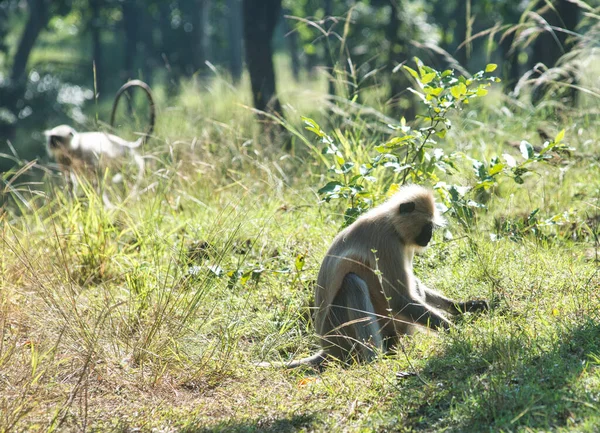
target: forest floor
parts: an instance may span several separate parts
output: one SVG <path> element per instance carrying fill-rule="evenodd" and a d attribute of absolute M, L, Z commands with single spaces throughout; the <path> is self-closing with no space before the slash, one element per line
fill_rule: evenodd
<path fill-rule="evenodd" d="M 582 107 L 550 116 L 525 104 L 516 105 L 494 91 L 480 104 L 469 106 L 453 118 L 453 128 L 440 144 L 447 152 L 456 151 L 485 160 L 502 153 L 520 157 L 512 142 L 524 140 L 541 146 L 540 127 L 552 136 L 565 128 L 565 142 L 575 149 L 524 176 L 522 185 L 508 179 L 499 182 L 467 228 L 448 215 L 449 227 L 436 233 L 429 249 L 415 260 L 415 273 L 428 285 L 455 299 L 489 299 L 494 307 L 486 315 L 466 317 L 445 333 L 425 331 L 401 338 L 397 351 L 367 364 L 348 366 L 333 363 L 321 372 L 309 369 L 258 368 L 256 362 L 286 360 L 309 355 L 319 348 L 311 322 L 312 288 L 323 256 L 342 223 L 343 203 L 323 203 L 316 192 L 327 182 L 327 165 L 296 136 L 290 151 L 282 150 L 281 139 L 259 132 L 247 99 L 216 78 L 206 91 L 188 83 L 176 100 L 167 101 L 158 89 L 160 112 L 156 135 L 143 150 L 149 163 L 140 195 L 107 210 L 91 185 L 81 178 L 77 198 L 67 196 L 60 176 L 45 176 L 43 184 L 13 184 L 12 203 L 0 217 L 0 431 L 242 432 L 343 431 L 532 431 L 597 432 L 600 425 L 600 299 L 599 284 L 600 165 L 598 155 L 599 122 Z M 303 85 L 281 86 L 289 126 L 320 148 L 310 134 L 302 132 L 301 115 L 322 119 L 322 128 L 349 138 L 365 152 L 380 138 L 366 126 L 368 111 L 332 111 L 320 87 Z M 473 169 L 468 161 L 444 181 L 465 185 L 474 183 Z M 364 107 L 377 105 L 365 97 Z"/>

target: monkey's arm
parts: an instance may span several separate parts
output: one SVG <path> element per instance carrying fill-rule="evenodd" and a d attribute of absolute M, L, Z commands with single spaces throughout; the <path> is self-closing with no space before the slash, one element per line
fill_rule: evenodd
<path fill-rule="evenodd" d="M 399 316 L 407 318 L 410 322 L 435 329 L 436 328 L 449 329 L 451 323 L 444 316 L 429 306 L 417 300 L 412 300 L 403 308 L 398 312 Z"/>
<path fill-rule="evenodd" d="M 418 287 L 418 291 L 424 295 L 424 299 L 426 304 L 442 310 L 454 315 L 465 314 L 463 313 L 470 312 L 485 311 L 489 309 L 487 301 L 483 300 L 471 300 L 464 302 L 460 302 L 452 300 L 444 296 L 440 293 L 427 287 L 417 279 L 415 279 Z"/>

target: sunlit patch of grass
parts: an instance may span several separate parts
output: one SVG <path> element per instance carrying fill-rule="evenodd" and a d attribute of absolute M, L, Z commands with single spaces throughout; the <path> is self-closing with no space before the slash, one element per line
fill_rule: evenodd
<path fill-rule="evenodd" d="M 181 92 L 170 98 L 162 88 L 155 89 L 160 113 L 155 137 L 142 149 L 148 164 L 139 195 L 105 209 L 93 180 L 81 179 L 76 194 L 66 192 L 61 179 L 46 179 L 54 188 L 15 182 L 5 191 L 11 198 L 0 218 L 0 431 L 49 430 L 314 431 L 549 431 L 594 431 L 600 419 L 596 405 L 600 394 L 598 237 L 599 167 L 594 155 L 600 124 L 581 111 L 568 122 L 551 122 L 523 105 L 511 105 L 498 93 L 488 103 L 469 106 L 452 119 L 454 127 L 439 146 L 479 158 L 520 153 L 510 142 L 524 140 L 540 145 L 539 125 L 553 135 L 565 127 L 565 138 L 576 150 L 525 178 L 523 186 L 505 178 L 492 192 L 468 230 L 450 219 L 447 233 L 439 231 L 427 252 L 415 260 L 415 272 L 425 283 L 456 299 L 485 298 L 494 306 L 488 315 L 463 319 L 447 333 L 423 332 L 402 338 L 399 350 L 370 364 L 347 367 L 333 364 L 324 371 L 260 369 L 254 363 L 265 360 L 286 360 L 310 354 L 319 346 L 311 323 L 313 287 L 324 252 L 342 224 L 343 205 L 322 203 L 316 191 L 324 184 L 328 168 L 320 156 L 321 143 L 297 137 L 291 152 L 284 150 L 279 136 L 267 137 L 255 123 L 246 76 L 237 88 L 217 74 L 209 81 L 182 83 Z M 386 135 L 375 127 L 386 114 L 373 109 L 363 116 L 360 105 L 340 104 L 329 120 L 347 151 L 363 159 Z M 286 111 L 286 130 L 304 131 L 299 115 L 321 117 L 329 103 L 322 81 L 294 83 L 284 76 L 279 86 Z M 470 185 L 475 175 L 467 157 L 444 181 Z M 528 217 L 539 208 L 535 227 Z"/>

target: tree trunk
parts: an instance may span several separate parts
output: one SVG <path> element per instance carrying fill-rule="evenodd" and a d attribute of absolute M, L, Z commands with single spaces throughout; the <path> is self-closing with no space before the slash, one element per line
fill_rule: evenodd
<path fill-rule="evenodd" d="M 29 16 L 15 54 L 10 74 L 10 83 L 4 87 L 0 87 L 0 108 L 4 108 L 9 112 L 17 119 L 18 113 L 18 104 L 24 93 L 27 75 L 27 63 L 34 45 L 40 33 L 48 22 L 49 18 L 48 4 L 46 0 L 28 0 L 29 12 Z M 0 135 L 1 139 L 0 146 L 4 146 L 5 140 L 9 140 L 15 135 L 15 122 L 0 120 Z"/>
<path fill-rule="evenodd" d="M 242 7 L 241 0 L 227 0 L 229 15 L 229 26 L 228 30 L 229 34 L 229 67 L 233 82 L 236 83 L 241 79 L 243 65 L 242 60 L 242 28 L 243 24 L 242 17 Z"/>
<path fill-rule="evenodd" d="M 124 63 L 123 69 L 124 81 L 134 78 L 137 75 L 134 70 L 137 51 L 137 46 L 139 34 L 139 12 L 136 0 L 125 0 L 122 4 L 123 20 L 125 40 Z"/>
<path fill-rule="evenodd" d="M 284 27 L 285 36 L 290 57 L 292 74 L 295 81 L 299 81 L 300 63 L 298 52 L 298 34 L 293 27 L 290 26 L 288 21 L 285 17 L 285 15 L 290 15 L 291 11 L 289 10 L 284 10 L 282 16 Z"/>
<path fill-rule="evenodd" d="M 518 81 L 521 75 L 520 72 L 520 68 L 518 58 L 519 51 L 512 46 L 515 38 L 514 33 L 512 33 L 505 37 L 500 44 L 500 48 L 503 60 L 502 68 L 503 84 L 506 92 L 511 92 Z"/>
<path fill-rule="evenodd" d="M 191 52 L 192 56 L 191 63 L 186 66 L 186 73 L 193 75 L 203 68 L 205 60 L 204 46 L 202 42 L 203 37 L 202 34 L 204 31 L 203 27 L 205 19 L 203 15 L 205 11 L 204 4 L 206 0 L 195 0 L 193 4 L 190 4 L 191 8 L 186 8 L 185 10 L 189 15 L 189 19 L 192 25 L 190 35 Z"/>
<path fill-rule="evenodd" d="M 413 119 L 416 113 L 414 101 L 411 94 L 407 89 L 412 85 L 403 70 L 399 70 L 394 73 L 391 70 L 399 64 L 408 60 L 409 56 L 409 43 L 403 35 L 406 31 L 399 17 L 398 13 L 399 9 L 403 7 L 402 2 L 398 0 L 390 0 L 391 9 L 390 18 L 386 31 L 389 44 L 388 61 L 390 70 L 390 99 L 392 111 L 395 114 L 404 116 L 407 120 Z"/>
<path fill-rule="evenodd" d="M 333 50 L 330 49 L 330 45 L 332 40 L 328 34 L 327 46 L 325 50 L 325 63 L 329 72 L 330 76 L 328 82 L 328 94 L 334 97 L 335 93 L 335 79 L 333 55 Z M 333 11 L 332 0 L 325 0 L 325 18 L 329 17 L 333 15 Z M 328 26 L 326 23 L 326 29 Z"/>
<path fill-rule="evenodd" d="M 568 35 L 563 32 L 553 31 L 545 31 L 539 35 L 534 44 L 533 59 L 535 63 L 542 63 L 548 67 L 553 67 L 561 56 L 571 50 L 572 44 L 567 43 Z M 577 5 L 567 0 L 558 0 L 553 2 L 556 12 L 548 7 L 542 7 L 542 17 L 549 25 L 574 31 L 579 19 L 579 9 Z M 541 7 L 545 2 L 540 2 Z"/>
<path fill-rule="evenodd" d="M 202 14 L 201 12 L 200 33 L 200 44 L 202 48 L 203 54 L 203 58 L 200 67 L 203 68 L 205 67 L 205 61 L 212 59 L 211 46 L 211 31 L 210 27 L 211 19 L 211 10 L 212 0 L 203 0 L 201 6 Z"/>
<path fill-rule="evenodd" d="M 101 31 L 102 24 L 100 15 L 102 7 L 102 0 L 90 0 L 89 4 L 92 16 L 91 17 L 90 25 L 92 44 L 92 59 L 94 63 L 95 73 L 95 90 L 98 95 L 102 95 L 102 91 L 104 90 L 104 69 L 102 52 Z"/>
<path fill-rule="evenodd" d="M 470 11 L 470 0 L 458 0 L 459 5 L 456 9 L 455 16 L 456 16 L 455 40 L 456 47 L 455 58 L 457 61 L 463 68 L 468 69 L 467 65 L 469 58 L 469 49 L 470 43 L 467 43 L 459 48 L 458 47 L 465 42 L 468 36 L 468 23 Z"/>
<path fill-rule="evenodd" d="M 44 0 L 28 0 L 29 10 L 29 16 L 15 56 L 10 77 L 12 81 L 17 82 L 23 80 L 26 69 L 27 62 L 32 49 L 39 34 L 48 22 L 49 18 L 48 9 L 48 3 Z"/>
<path fill-rule="evenodd" d="M 267 111 L 282 114 L 281 105 L 276 95 L 275 76 L 273 61 L 272 36 L 281 11 L 281 0 L 243 0 L 243 7 L 244 29 L 246 61 L 250 75 L 254 104 L 255 108 L 261 111 Z"/>
<path fill-rule="evenodd" d="M 533 47 L 533 54 L 531 60 L 533 66 L 539 63 L 544 64 L 547 68 L 551 68 L 555 66 L 560 57 L 569 52 L 573 47 L 573 41 L 566 33 L 554 30 L 550 31 L 545 30 L 537 38 Z M 546 5 L 544 1 L 539 2 L 541 16 L 542 16 L 550 26 L 562 28 L 571 31 L 575 30 L 579 21 L 579 7 L 574 3 L 568 0 L 555 0 L 553 4 L 556 11 Z M 539 101 L 548 90 L 548 86 L 539 86 L 534 93 L 533 97 L 534 103 Z M 569 103 L 573 103 L 575 98 L 575 90 L 571 88 L 568 92 Z M 573 82 L 575 77 L 570 77 Z"/>

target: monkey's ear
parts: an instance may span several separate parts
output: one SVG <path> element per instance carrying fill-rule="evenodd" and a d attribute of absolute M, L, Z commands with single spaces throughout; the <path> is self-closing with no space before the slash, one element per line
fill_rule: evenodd
<path fill-rule="evenodd" d="M 406 203 L 402 203 L 399 208 L 400 214 L 407 214 L 413 212 L 415 209 L 415 203 L 413 202 L 408 202 Z"/>

